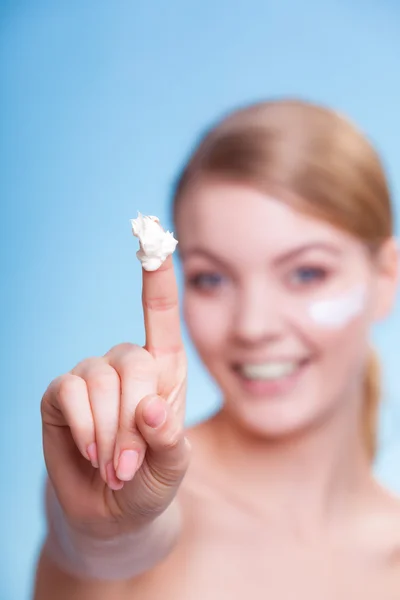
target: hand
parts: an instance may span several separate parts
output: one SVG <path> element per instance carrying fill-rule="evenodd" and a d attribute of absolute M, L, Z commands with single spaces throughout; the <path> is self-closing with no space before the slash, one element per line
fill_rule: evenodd
<path fill-rule="evenodd" d="M 102 357 L 86 359 L 69 372 L 55 379 L 46 390 L 41 404 L 44 454 L 49 477 L 69 522 L 73 525 L 97 535 L 114 535 L 116 531 L 128 531 L 150 522 L 163 512 L 174 499 L 189 463 L 189 445 L 183 434 L 187 371 L 186 358 L 181 337 L 177 287 L 171 256 L 158 270 L 153 272 L 143 271 L 143 287 L 142 294 L 146 339 L 144 347 L 126 343 L 114 347 Z"/>

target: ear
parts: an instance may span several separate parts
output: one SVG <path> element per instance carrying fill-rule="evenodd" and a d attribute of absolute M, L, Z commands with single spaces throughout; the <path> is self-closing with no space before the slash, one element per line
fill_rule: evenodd
<path fill-rule="evenodd" d="M 390 313 L 395 303 L 396 299 L 399 277 L 399 263 L 400 255 L 398 241 L 393 237 L 386 241 L 380 248 L 377 258 L 376 266 L 377 288 L 375 315 L 375 320 L 381 320 L 387 317 Z"/>

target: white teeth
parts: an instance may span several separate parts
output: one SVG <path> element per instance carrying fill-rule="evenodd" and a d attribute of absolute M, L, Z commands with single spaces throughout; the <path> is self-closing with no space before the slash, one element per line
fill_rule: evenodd
<path fill-rule="evenodd" d="M 244 364 L 240 366 L 240 373 L 249 379 L 255 379 L 272 380 L 285 377 L 293 373 L 298 367 L 298 362 L 272 362 L 260 364 Z"/>

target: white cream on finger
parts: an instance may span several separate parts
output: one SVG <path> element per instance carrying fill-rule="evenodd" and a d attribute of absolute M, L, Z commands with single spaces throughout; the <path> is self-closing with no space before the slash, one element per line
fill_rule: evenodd
<path fill-rule="evenodd" d="M 137 219 L 131 219 L 131 223 L 133 235 L 139 239 L 140 248 L 136 254 L 141 263 L 143 268 L 147 271 L 155 271 L 161 266 L 168 256 L 174 253 L 178 241 L 174 238 L 173 233 L 163 229 L 158 218 L 154 216 L 144 216 L 139 211 Z"/>

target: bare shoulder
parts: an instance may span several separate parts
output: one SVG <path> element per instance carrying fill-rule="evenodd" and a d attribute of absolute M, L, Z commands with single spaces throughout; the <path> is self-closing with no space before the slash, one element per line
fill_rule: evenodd
<path fill-rule="evenodd" d="M 370 511 L 369 524 L 369 533 L 378 544 L 380 549 L 390 565 L 398 570 L 400 584 L 400 497 L 395 494 L 391 491 L 377 484 L 377 490 L 374 505 Z"/>
<path fill-rule="evenodd" d="M 378 485 L 379 493 L 381 504 L 381 509 L 382 513 L 386 516 L 387 521 L 391 523 L 394 526 L 398 525 L 398 530 L 396 526 L 395 529 L 400 535 L 400 497 L 393 492 L 386 488 L 382 486 Z"/>

